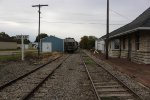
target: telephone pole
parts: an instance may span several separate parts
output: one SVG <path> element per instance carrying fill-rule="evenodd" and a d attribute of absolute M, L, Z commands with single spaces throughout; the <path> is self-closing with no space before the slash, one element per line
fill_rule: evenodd
<path fill-rule="evenodd" d="M 38 7 L 40 9 L 38 10 L 39 16 L 39 20 L 38 33 L 38 59 L 40 55 L 40 17 L 41 11 L 41 7 L 45 6 L 49 6 L 47 5 L 42 5 L 38 4 L 40 5 L 32 5 L 32 7 Z"/>
<path fill-rule="evenodd" d="M 109 36 L 109 0 L 107 0 L 107 18 L 106 31 L 106 59 L 108 59 L 108 48 Z"/>

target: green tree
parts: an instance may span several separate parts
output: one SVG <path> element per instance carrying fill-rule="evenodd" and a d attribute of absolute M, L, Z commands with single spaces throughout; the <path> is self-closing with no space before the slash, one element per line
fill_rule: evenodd
<path fill-rule="evenodd" d="M 95 46 L 95 40 L 98 39 L 94 36 L 89 36 L 88 39 L 88 49 L 93 49 Z"/>
<path fill-rule="evenodd" d="M 4 32 L 1 32 L 0 35 L 0 37 L 5 38 L 9 38 L 10 36 Z"/>
<path fill-rule="evenodd" d="M 16 44 L 21 44 L 21 39 L 17 39 L 16 36 L 9 37 L 12 39 L 16 42 L 18 43 Z M 29 44 L 30 42 L 30 40 L 26 39 L 24 39 L 24 44 Z"/>
<path fill-rule="evenodd" d="M 83 36 L 81 39 L 80 44 L 80 48 L 87 49 L 93 49 L 95 45 L 95 40 L 98 39 L 94 36 Z"/>
<path fill-rule="evenodd" d="M 4 32 L 0 32 L 0 41 L 7 42 L 15 42 L 15 39 L 11 37 L 7 34 Z"/>
<path fill-rule="evenodd" d="M 48 35 L 44 33 L 41 33 L 40 35 L 40 39 L 47 37 L 48 37 Z M 35 42 L 38 42 L 39 35 L 38 35 L 35 40 Z"/>
<path fill-rule="evenodd" d="M 80 48 L 87 49 L 88 43 L 88 36 L 83 36 L 82 38 L 81 36 L 80 47 Z"/>
<path fill-rule="evenodd" d="M 29 44 L 30 42 L 30 40 L 26 39 L 24 39 L 24 44 Z M 21 44 L 21 39 L 16 39 L 16 42 L 19 44 Z"/>
<path fill-rule="evenodd" d="M 7 42 L 18 42 L 16 43 L 21 44 L 21 39 L 16 39 L 16 36 L 14 36 L 10 37 L 9 35 L 4 32 L 0 32 L 0 41 Z M 31 42 L 27 39 L 25 39 L 24 42 L 25 44 L 29 44 Z"/>
<path fill-rule="evenodd" d="M 4 32 L 1 32 L 0 35 L 0 41 L 4 41 L 7 42 L 11 41 L 10 38 L 10 36 Z"/>

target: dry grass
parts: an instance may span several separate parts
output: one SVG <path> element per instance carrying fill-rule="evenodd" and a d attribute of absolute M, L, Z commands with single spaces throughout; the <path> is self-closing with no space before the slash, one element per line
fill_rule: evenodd
<path fill-rule="evenodd" d="M 48 58 L 52 56 L 55 57 L 56 55 L 56 57 L 60 55 L 62 55 L 62 53 L 56 52 L 52 52 L 48 53 L 40 53 L 40 57 L 39 58 L 41 59 Z M 25 58 L 28 59 L 38 59 L 38 56 L 37 52 L 36 52 L 29 51 L 25 53 Z"/>

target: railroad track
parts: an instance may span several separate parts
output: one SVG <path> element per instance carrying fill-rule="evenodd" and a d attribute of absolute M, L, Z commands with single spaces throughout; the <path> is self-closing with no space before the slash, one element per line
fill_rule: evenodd
<path fill-rule="evenodd" d="M 9 86 L 20 80 L 29 75 L 39 70 L 52 62 L 60 58 L 61 56 L 58 57 L 48 62 L 33 70 L 32 70 L 29 72 L 19 77 L 8 82 L 3 85 L 0 86 L 0 91 Z"/>
<path fill-rule="evenodd" d="M 91 82 L 93 88 L 96 96 L 98 100 L 142 100 L 142 98 L 141 98 L 134 92 L 124 84 L 117 78 L 102 67 L 99 65 L 93 60 L 88 56 L 85 54 L 81 54 L 81 58 L 85 67 L 86 70 L 89 78 Z"/>
<path fill-rule="evenodd" d="M 0 91 L 0 100 L 28 100 L 33 95 L 35 91 L 37 91 L 40 86 L 55 72 L 55 69 L 56 71 L 69 56 L 64 56 L 62 57 L 60 59 L 60 57 L 53 60 L 54 61 L 49 62 L 30 72 L 20 77 L 15 80 L 13 80 L 9 83 L 5 84 L 6 85 L 1 86 Z"/>

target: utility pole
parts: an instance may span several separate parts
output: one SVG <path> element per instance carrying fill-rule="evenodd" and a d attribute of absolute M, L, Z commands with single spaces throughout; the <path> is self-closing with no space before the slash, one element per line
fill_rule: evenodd
<path fill-rule="evenodd" d="M 40 17 L 41 11 L 41 7 L 45 6 L 49 6 L 47 5 L 42 5 L 38 4 L 40 5 L 32 5 L 32 7 L 38 7 L 40 9 L 38 10 L 39 16 L 39 20 L 38 33 L 38 59 L 40 55 Z"/>
<path fill-rule="evenodd" d="M 106 59 L 108 59 L 108 48 L 109 36 L 109 0 L 107 0 L 107 19 L 106 32 Z"/>

